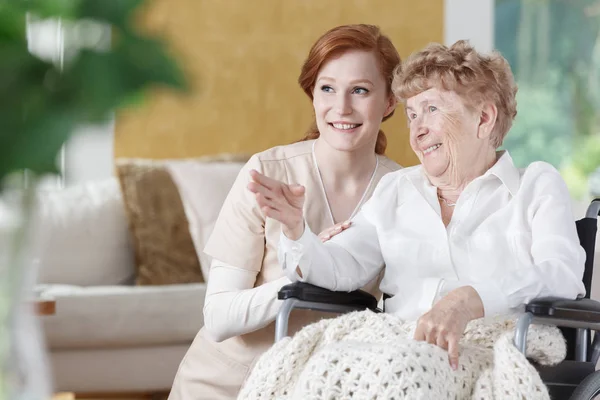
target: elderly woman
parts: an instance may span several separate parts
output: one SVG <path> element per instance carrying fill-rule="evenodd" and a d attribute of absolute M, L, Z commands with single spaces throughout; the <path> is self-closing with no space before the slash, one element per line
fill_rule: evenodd
<path fill-rule="evenodd" d="M 414 338 L 448 349 L 450 365 L 456 370 L 459 352 L 458 343 L 468 323 L 475 319 L 518 311 L 530 300 L 543 296 L 558 296 L 572 299 L 585 293 L 582 281 L 585 254 L 579 244 L 566 185 L 555 168 L 545 162 L 536 162 L 523 169 L 516 168 L 508 152 L 497 150 L 508 132 L 516 113 L 516 86 L 508 63 L 500 54 L 482 55 L 463 40 L 450 47 L 433 44 L 411 56 L 396 72 L 393 83 L 394 94 L 404 104 L 410 127 L 410 144 L 422 164 L 388 174 L 379 183 L 374 194 L 352 221 L 351 227 L 324 244 L 309 230 L 302 213 L 303 194 L 290 191 L 286 185 L 253 171 L 249 190 L 253 192 L 264 214 L 281 222 L 282 232 L 279 248 L 279 259 L 290 278 L 338 291 L 349 291 L 359 288 L 387 267 L 379 289 L 390 296 L 385 302 L 385 311 L 407 320 L 417 321 Z"/>

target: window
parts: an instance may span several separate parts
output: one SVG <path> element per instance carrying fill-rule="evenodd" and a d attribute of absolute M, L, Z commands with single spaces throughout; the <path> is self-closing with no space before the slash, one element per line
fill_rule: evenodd
<path fill-rule="evenodd" d="M 518 114 L 512 129 L 505 140 L 504 147 L 509 150 L 517 166 L 523 167 L 534 161 L 541 160 L 549 162 L 559 170 L 566 181 L 573 198 L 583 200 L 592 196 L 600 197 L 600 0 L 495 0 L 495 19 L 494 45 L 509 61 L 519 87 L 517 96 Z"/>

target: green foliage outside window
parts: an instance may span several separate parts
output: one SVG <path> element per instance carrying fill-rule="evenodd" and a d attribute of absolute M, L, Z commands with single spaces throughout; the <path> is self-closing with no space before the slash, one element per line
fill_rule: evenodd
<path fill-rule="evenodd" d="M 600 0 L 495 0 L 495 47 L 509 60 L 519 86 L 517 119 L 503 146 L 511 152 L 517 166 L 523 167 L 536 160 L 548 161 L 560 170 L 575 198 L 587 197 L 592 192 L 600 193 L 600 188 L 591 178 L 600 172 Z"/>

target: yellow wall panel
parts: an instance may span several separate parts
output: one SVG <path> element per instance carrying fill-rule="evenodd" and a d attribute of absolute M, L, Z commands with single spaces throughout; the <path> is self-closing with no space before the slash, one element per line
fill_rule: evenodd
<path fill-rule="evenodd" d="M 144 26 L 167 37 L 186 72 L 193 87 L 192 93 L 184 96 L 156 91 L 141 108 L 121 112 L 117 118 L 115 137 L 115 157 L 181 158 L 225 152 L 254 153 L 276 145 L 289 143 L 300 139 L 313 120 L 311 103 L 296 83 L 300 68 L 313 42 L 327 30 L 337 25 L 351 23 L 367 23 L 379 25 L 391 38 L 403 57 L 433 41 L 443 42 L 443 0 L 212 0 L 154 0 L 143 15 Z M 408 134 L 403 111 L 399 112 L 382 126 L 389 141 L 387 155 L 405 165 L 412 165 L 417 162 L 408 144 Z"/>

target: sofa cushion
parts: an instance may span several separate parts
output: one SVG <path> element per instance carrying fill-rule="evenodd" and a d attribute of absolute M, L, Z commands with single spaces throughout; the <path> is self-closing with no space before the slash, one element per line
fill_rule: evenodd
<path fill-rule="evenodd" d="M 188 283 L 199 283 L 204 281 L 195 248 L 190 235 L 187 220 L 179 193 L 163 161 L 143 159 L 117 159 L 116 166 L 121 185 L 135 253 L 137 270 L 136 281 L 137 285 L 154 285 Z"/>
<path fill-rule="evenodd" d="M 90 285 L 110 285 L 131 282 L 134 274 L 133 256 L 119 184 L 115 178 L 88 183 L 61 189 L 49 189 L 39 191 L 37 196 L 38 206 L 34 224 L 35 247 L 34 252 L 39 262 L 39 272 L 38 281 L 42 283 L 59 283 L 85 286 Z"/>
<path fill-rule="evenodd" d="M 87 393 L 101 394 L 101 399 L 124 400 L 122 396 L 132 400 L 152 400 L 165 400 L 165 396 L 151 395 L 152 392 L 161 393 L 170 389 L 179 365 L 190 347 L 190 343 L 177 345 L 118 348 L 55 350 L 48 354 L 52 374 L 54 390 L 59 391 L 78 393 L 77 400 L 81 398 L 78 394 Z M 118 398 L 114 397 L 116 392 L 122 394 Z M 100 397 L 90 397 L 96 399 Z"/>
<path fill-rule="evenodd" d="M 177 185 L 184 205 L 184 209 L 188 220 L 191 236 L 199 258 L 203 275 L 207 278 L 211 260 L 203 251 L 206 243 L 213 229 L 223 203 L 241 169 L 248 158 L 245 154 L 229 159 L 225 157 L 221 160 L 231 162 L 219 162 L 216 158 L 212 160 L 188 160 L 168 163 L 167 168 Z"/>
<path fill-rule="evenodd" d="M 179 285 L 147 286 L 110 286 L 82 287 L 66 285 L 39 285 L 35 290 L 41 298 L 52 298 L 56 300 L 56 311 L 55 315 L 41 317 L 44 332 L 50 349 L 110 348 L 143 346 L 166 345 L 190 343 L 203 325 L 203 308 L 206 284 L 183 284 Z"/>

